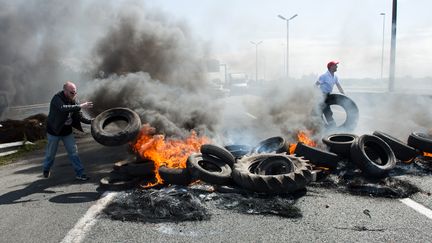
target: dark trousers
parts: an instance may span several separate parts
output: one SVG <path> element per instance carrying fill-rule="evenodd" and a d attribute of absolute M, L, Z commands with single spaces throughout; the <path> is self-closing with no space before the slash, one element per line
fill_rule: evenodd
<path fill-rule="evenodd" d="M 321 110 L 323 115 L 324 115 L 325 120 L 328 126 L 335 126 L 336 124 L 333 118 L 333 113 L 331 109 L 329 104 L 328 103 L 328 95 L 330 94 L 324 94 L 323 101 L 320 105 Z"/>

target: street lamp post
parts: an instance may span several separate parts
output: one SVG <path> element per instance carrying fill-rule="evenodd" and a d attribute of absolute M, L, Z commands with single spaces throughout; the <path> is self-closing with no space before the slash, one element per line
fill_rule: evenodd
<path fill-rule="evenodd" d="M 391 40 L 390 55 L 389 80 L 389 84 L 388 88 L 389 92 L 393 92 L 394 91 L 395 71 L 396 51 L 396 37 L 397 17 L 397 0 L 393 0 L 392 11 L 392 17 Z"/>
<path fill-rule="evenodd" d="M 258 45 L 262 43 L 262 41 L 256 42 L 250 41 L 250 43 L 254 44 L 256 48 L 256 82 L 258 85 Z"/>
<path fill-rule="evenodd" d="M 382 37 L 382 45 L 381 62 L 381 80 L 383 80 L 383 71 L 384 55 L 384 46 L 385 30 L 385 15 L 387 14 L 383 13 L 381 13 L 379 14 L 383 16 L 383 20 Z"/>
<path fill-rule="evenodd" d="M 285 18 L 284 16 L 280 15 L 278 15 L 279 18 L 285 21 L 286 21 L 287 27 L 287 47 L 286 51 L 287 55 L 286 60 L 286 76 L 288 80 L 289 78 L 289 21 L 293 19 L 299 15 L 297 14 L 296 14 L 289 18 Z"/>

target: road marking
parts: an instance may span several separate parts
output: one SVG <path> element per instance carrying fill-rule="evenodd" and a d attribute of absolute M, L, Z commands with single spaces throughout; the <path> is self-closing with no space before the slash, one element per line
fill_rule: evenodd
<path fill-rule="evenodd" d="M 74 228 L 72 228 L 61 242 L 64 243 L 71 243 L 71 242 L 75 243 L 82 242 L 84 239 L 85 235 L 91 228 L 96 222 L 96 217 L 119 192 L 105 192 L 99 200 L 92 206 L 88 210 L 84 216 L 75 224 Z"/>
<path fill-rule="evenodd" d="M 253 115 L 247 112 L 245 112 L 246 115 L 254 119 L 256 119 L 258 118 Z"/>
<path fill-rule="evenodd" d="M 422 214 L 431 219 L 432 219 L 432 210 L 414 201 L 409 198 L 405 198 L 403 199 L 399 199 L 399 201 L 400 201 L 406 205 L 412 208 L 416 211 Z"/>

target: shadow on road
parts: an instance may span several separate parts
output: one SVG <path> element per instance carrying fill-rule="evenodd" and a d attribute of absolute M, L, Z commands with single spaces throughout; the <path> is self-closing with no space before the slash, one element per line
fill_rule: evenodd
<path fill-rule="evenodd" d="M 56 194 L 59 190 L 53 190 L 52 188 L 69 186 L 76 184 L 95 184 L 94 188 L 92 187 L 90 192 L 68 193 L 52 197 L 49 201 L 56 203 L 76 203 L 96 200 L 101 195 L 100 192 L 96 192 L 96 188 L 99 184 L 100 179 L 107 175 L 111 170 L 113 165 L 116 161 L 124 159 L 128 154 L 127 145 L 114 147 L 106 147 L 98 144 L 92 140 L 86 139 L 78 143 L 79 153 L 85 169 L 86 174 L 90 177 L 90 180 L 83 182 L 75 180 L 74 172 L 70 161 L 64 154 L 64 149 L 60 146 L 53 166 L 51 172 L 51 176 L 46 179 L 42 177 L 42 162 L 37 159 L 32 159 L 31 155 L 27 160 L 31 163 L 30 167 L 20 168 L 10 173 L 17 176 L 28 175 L 38 175 L 36 180 L 29 183 L 7 185 L 11 188 L 19 187 L 20 189 L 7 192 L 0 196 L 0 205 L 21 203 L 35 201 L 38 199 L 23 199 L 35 193 L 48 194 Z M 40 156 L 40 151 L 34 153 L 34 156 Z"/>
<path fill-rule="evenodd" d="M 98 199 L 99 198 L 101 194 L 97 192 L 80 192 L 76 193 L 68 193 L 55 196 L 49 199 L 50 202 L 59 203 L 69 204 L 72 203 L 80 203 L 94 201 Z"/>

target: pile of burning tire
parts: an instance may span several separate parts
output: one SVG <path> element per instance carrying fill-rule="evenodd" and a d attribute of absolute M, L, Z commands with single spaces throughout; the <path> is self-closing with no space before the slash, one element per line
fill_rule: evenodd
<path fill-rule="evenodd" d="M 195 181 L 201 181 L 215 185 L 222 185 L 240 187 L 250 191 L 266 193 L 291 193 L 305 188 L 308 183 L 312 180 L 312 168 L 305 159 L 292 155 L 287 155 L 288 147 L 285 141 L 282 137 L 273 137 L 263 141 L 256 146 L 252 148 L 245 145 L 233 145 L 224 147 L 212 144 L 205 144 L 201 146 L 199 153 L 192 153 L 187 159 L 186 168 L 169 168 L 165 166 L 158 167 L 158 172 L 164 183 L 164 184 L 187 185 Z M 118 162 L 114 165 L 114 169 L 110 176 L 103 178 L 100 183 L 102 187 L 111 190 L 121 190 L 131 188 L 144 178 L 154 176 L 154 163 L 151 161 L 143 161 L 139 159 L 135 161 L 124 161 Z"/>
<path fill-rule="evenodd" d="M 274 193 L 291 193 L 304 188 L 312 180 L 315 173 L 312 169 L 322 167 L 329 169 L 336 169 L 341 161 L 351 163 L 359 169 L 365 177 L 379 178 L 384 177 L 395 167 L 397 161 L 409 162 L 418 156 L 432 153 L 432 136 L 424 133 L 414 132 L 409 135 L 406 143 L 395 138 L 383 132 L 375 131 L 372 135 L 366 134 L 359 136 L 348 133 L 331 134 L 322 138 L 322 142 L 327 146 L 327 150 L 314 147 L 298 142 L 292 155 L 288 155 L 289 148 L 284 138 L 280 137 L 272 137 L 264 140 L 253 147 L 245 145 L 229 145 L 224 147 L 212 144 L 205 144 L 200 147 L 199 153 L 190 154 L 186 162 L 186 168 L 172 168 L 161 165 L 158 169 L 153 161 L 139 158 L 117 162 L 111 175 L 100 180 L 101 186 L 109 190 L 127 189 L 136 186 L 139 182 L 159 175 L 164 184 L 187 185 L 195 181 L 202 181 L 210 184 L 236 186 L 255 192 Z M 138 115 L 129 109 L 121 108 L 116 108 L 100 114 L 92 124 L 92 134 L 96 141 L 107 146 L 114 146 L 126 143 L 137 136 L 141 125 Z M 118 120 L 127 121 L 127 125 L 122 131 L 110 132 L 105 129 L 108 123 Z"/>
<path fill-rule="evenodd" d="M 432 152 L 432 136 L 424 133 L 414 132 L 409 135 L 406 143 L 381 131 L 375 131 L 372 135 L 366 134 L 359 136 L 347 133 L 339 134 L 331 134 L 322 138 L 322 142 L 328 146 L 328 151 L 298 143 L 294 153 L 305 158 L 315 165 L 333 169 L 337 167 L 339 162 L 344 161 L 351 162 L 361 170 L 362 174 L 366 177 L 377 178 L 387 176 L 390 171 L 395 167 L 397 161 L 401 161 L 406 163 L 410 162 L 418 156 Z"/>

